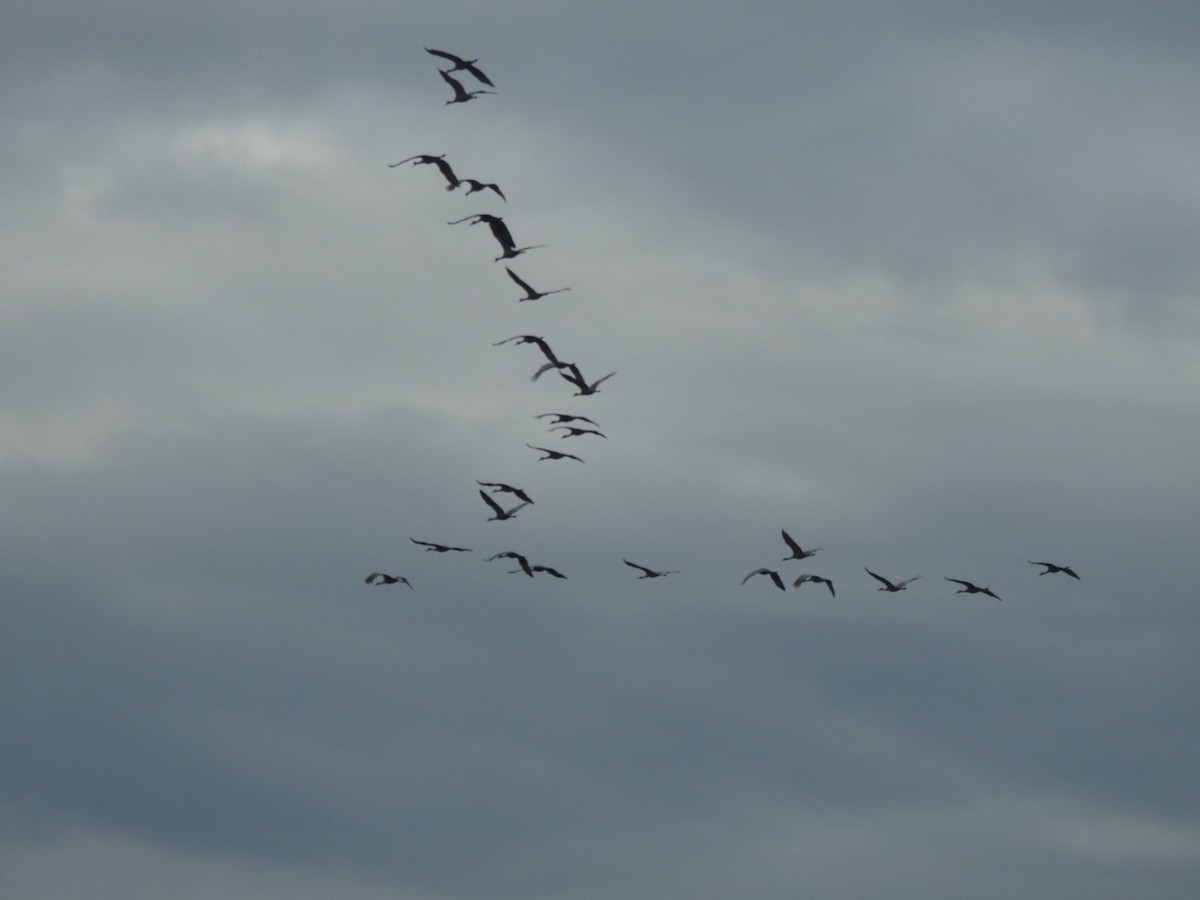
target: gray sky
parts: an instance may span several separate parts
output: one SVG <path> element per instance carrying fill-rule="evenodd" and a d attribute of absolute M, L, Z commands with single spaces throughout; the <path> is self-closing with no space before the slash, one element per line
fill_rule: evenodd
<path fill-rule="evenodd" d="M 73 2 L 8 4 L 0 31 L 1 183 L 0 485 L 5 501 L 0 579 L 0 894 L 20 900 L 282 898 L 789 900 L 798 896 L 923 898 L 1194 898 L 1200 886 L 1197 552 L 1200 500 L 1200 168 L 1200 12 L 1186 3 L 685 3 Z M 504 216 L 518 244 L 548 244 L 508 263 L 536 288 L 573 290 L 524 304 L 486 228 L 444 223 L 481 211 Z M 454 106 L 425 45 L 477 58 L 499 93 Z M 618 371 L 595 396 L 577 398 L 531 346 L 492 343 L 536 333 L 591 378 Z M 387 164 L 420 153 L 445 154 L 460 176 L 500 183 L 508 198 L 448 191 L 433 167 Z M 475 479 L 522 485 L 537 501 L 509 522 L 489 522 Z M 609 439 L 546 434 L 549 410 L 593 417 Z M 505 549 L 569 577 L 509 575 Z M 894 579 L 924 575 L 899 595 L 878 592 L 865 567 Z M 526 443 L 570 450 L 587 461 L 539 462 Z M 362 584 L 374 569 L 407 576 L 416 590 Z M 471 547 L 471 554 L 425 554 L 409 537 Z M 988 586 L 1004 600 L 956 593 L 945 575 Z M 802 572 L 832 577 L 838 593 L 789 585 Z M 782 571 L 786 593 L 743 575 L 762 565 Z M 1072 565 L 1083 578 L 1038 574 L 1028 559 Z M 781 528 L 818 555 L 787 563 Z M 681 573 L 640 581 L 622 558 Z"/>

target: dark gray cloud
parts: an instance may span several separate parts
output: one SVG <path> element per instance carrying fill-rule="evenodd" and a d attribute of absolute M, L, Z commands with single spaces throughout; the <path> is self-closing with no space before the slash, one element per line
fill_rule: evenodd
<path fill-rule="evenodd" d="M 0 332 L 0 490 L 4 494 L 0 730 L 9 738 L 0 789 L 0 885 L 15 898 L 119 896 L 708 897 L 883 893 L 901 897 L 1192 897 L 1200 859 L 1192 723 L 1196 414 L 1192 12 L 1166 3 L 1130 10 L 1066 3 L 971 10 L 932 1 L 788 10 L 774 4 L 563 7 L 559 4 L 256 4 L 23 4 L 6 16 L 3 51 L 4 324 Z M 573 291 L 521 304 L 486 229 L 444 223 L 485 210 L 503 215 L 520 243 L 548 243 L 510 263 L 535 286 Z M 422 45 L 477 55 L 501 93 L 453 107 Z M 493 343 L 537 333 L 592 378 L 616 370 L 597 396 L 577 399 L 531 347 Z M 386 165 L 414 153 L 445 153 L 460 174 L 502 184 L 510 200 L 445 192 L 436 171 Z M 510 522 L 487 522 L 476 479 L 523 485 L 537 500 Z M 838 596 L 741 578 L 759 565 L 832 577 Z M 593 416 L 609 438 L 561 438 L 533 416 L 553 410 Z M 510 574 L 502 549 L 563 570 L 568 580 Z M 864 566 L 893 578 L 924 575 L 902 594 L 879 593 Z M 526 442 L 578 452 L 587 462 L 538 462 Z M 944 575 L 990 586 L 1003 600 L 956 594 Z M 408 576 L 416 590 L 363 584 L 375 569 Z M 1039 575 L 1029 559 L 1072 564 L 1084 579 Z M 470 546 L 471 554 L 425 554 L 409 537 Z M 788 563 L 781 528 L 820 554 Z M 682 572 L 639 581 L 621 558 Z"/>

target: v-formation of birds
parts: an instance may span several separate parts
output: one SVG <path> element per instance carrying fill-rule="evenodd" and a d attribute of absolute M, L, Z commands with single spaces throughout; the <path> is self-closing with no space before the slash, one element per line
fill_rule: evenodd
<path fill-rule="evenodd" d="M 427 53 L 451 64 L 447 69 L 438 68 L 439 74 L 454 94 L 444 105 L 465 103 L 482 95 L 495 94 L 493 81 L 478 67 L 477 60 L 463 58 L 447 51 L 425 48 Z M 552 370 L 576 389 L 574 396 L 591 396 L 598 392 L 601 384 L 617 373 L 613 371 L 593 381 L 585 377 L 576 363 L 562 361 L 542 335 L 520 334 L 495 342 L 493 346 L 532 344 L 546 360 L 532 375 L 533 382 Z M 489 514 L 487 521 L 504 522 L 515 518 L 517 513 L 535 502 L 524 489 L 501 482 L 478 482 L 479 496 Z M 507 204 L 507 197 L 497 183 L 458 176 L 444 155 L 417 154 L 388 165 L 392 169 L 411 162 L 414 166 L 429 165 L 439 170 L 449 192 L 465 186 L 464 196 L 488 191 Z M 501 250 L 495 261 L 508 260 L 548 245 L 540 244 L 518 246 L 504 218 L 490 213 L 473 213 L 446 224 L 485 224 Z M 559 438 L 607 438 L 593 419 L 571 413 L 542 413 L 535 419 L 550 419 L 548 434 L 558 433 Z M 509 573 L 530 576 L 543 573 L 562 580 L 567 577 L 555 568 L 541 564 L 531 564 L 526 556 L 515 551 L 504 551 L 485 558 L 485 563 L 500 559 L 514 560 L 518 567 Z M 508 266 L 504 267 L 509 279 L 525 293 L 517 302 L 535 301 L 570 290 L 570 286 L 538 291 Z M 526 442 L 526 446 L 540 454 L 538 461 L 585 461 L 577 454 Z M 877 590 L 890 593 L 902 592 L 922 575 L 894 581 L 866 568 L 866 573 L 880 585 Z M 786 590 L 785 579 L 776 567 L 756 567 L 741 579 L 742 586 L 759 574 L 780 590 Z M 812 558 L 822 547 L 803 548 L 783 529 L 781 537 L 791 553 L 780 562 Z M 831 578 L 804 572 L 792 580 L 793 589 L 809 584 L 825 587 L 833 598 L 837 593 Z M 955 593 L 980 594 L 1001 600 L 992 590 L 967 580 L 945 576 L 945 580 L 961 586 Z M 639 572 L 638 579 L 656 579 L 680 572 L 652 568 L 622 558 L 623 564 Z M 437 554 L 473 552 L 468 548 L 409 538 L 411 542 Z M 407 578 L 374 571 L 366 579 L 366 584 L 412 586 Z M 1067 565 L 1029 561 L 1044 569 L 1038 575 L 1063 574 L 1078 580 L 1079 576 Z M 454 74 L 463 72 L 490 89 L 468 90 Z M 514 497 L 521 502 L 512 504 L 494 499 L 497 494 Z M 584 422 L 592 428 L 571 423 Z"/>

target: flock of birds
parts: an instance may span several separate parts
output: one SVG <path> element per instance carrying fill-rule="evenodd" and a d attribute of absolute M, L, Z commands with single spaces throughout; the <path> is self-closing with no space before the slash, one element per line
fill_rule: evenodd
<path fill-rule="evenodd" d="M 493 346 L 530 345 L 538 349 L 545 360 L 531 377 L 534 382 L 552 370 L 575 388 L 575 397 L 596 395 L 601 384 L 617 373 L 613 371 L 593 381 L 585 377 L 576 363 L 561 360 L 542 335 L 520 334 L 495 342 Z M 465 59 L 447 51 L 425 48 L 427 53 L 451 63 L 451 67 L 437 71 L 454 93 L 445 105 L 465 103 L 481 95 L 497 93 L 485 88 L 469 90 L 452 73 L 465 72 L 479 83 L 494 89 L 494 82 L 478 67 L 476 59 Z M 524 489 L 506 483 L 477 481 L 480 497 L 489 513 L 487 521 L 507 521 L 535 501 Z M 465 187 L 465 196 L 488 191 L 507 204 L 507 197 L 498 184 L 458 176 L 443 155 L 417 154 L 388 165 L 392 169 L 409 163 L 434 166 L 446 182 L 447 192 Z M 477 213 L 453 220 L 446 224 L 486 225 L 501 249 L 494 261 L 509 260 L 546 244 L 518 246 L 502 216 L 487 213 Z M 558 433 L 561 439 L 589 437 L 607 438 L 593 419 L 578 414 L 555 412 L 539 414 L 536 419 L 550 419 L 549 434 Z M 484 558 L 484 562 L 511 560 L 518 566 L 508 574 L 545 575 L 564 580 L 567 576 L 553 567 L 531 562 L 522 552 L 503 551 Z M 518 301 L 533 301 L 570 290 L 568 286 L 540 292 L 506 265 L 507 276 L 525 293 Z M 877 590 L 896 594 L 924 576 L 918 574 L 896 582 L 866 568 L 866 573 L 880 585 Z M 781 535 L 790 552 L 781 562 L 812 558 L 822 547 L 803 548 L 783 529 Z M 793 589 L 808 584 L 823 585 L 832 597 L 837 597 L 833 579 L 812 573 L 801 573 L 791 580 Z M 989 588 L 964 579 L 943 576 L 946 581 L 959 585 L 956 594 L 980 594 L 999 600 L 1003 599 Z M 770 580 L 780 591 L 788 588 L 778 568 L 763 566 L 751 570 L 741 581 L 742 586 L 760 574 Z M 526 446 L 540 454 L 538 461 L 584 460 L 575 454 L 526 442 Z M 653 579 L 679 573 L 679 569 L 656 569 L 622 558 L 624 564 L 639 573 L 637 579 Z M 408 578 L 375 571 L 366 576 L 366 584 L 379 586 L 403 584 L 413 590 Z M 438 554 L 474 552 L 469 548 L 410 538 L 411 543 Z M 1063 574 L 1078 580 L 1080 576 L 1070 567 L 1049 562 L 1028 561 L 1043 568 L 1037 575 Z M 516 502 L 498 500 L 494 495 L 510 495 Z"/>

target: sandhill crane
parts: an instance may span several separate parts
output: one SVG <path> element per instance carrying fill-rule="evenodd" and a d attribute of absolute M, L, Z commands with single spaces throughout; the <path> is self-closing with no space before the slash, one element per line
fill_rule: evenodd
<path fill-rule="evenodd" d="M 785 530 L 781 530 L 781 534 L 784 541 L 792 551 L 790 556 L 783 558 L 783 561 L 795 559 L 798 560 L 807 558 L 813 556 L 817 552 L 823 549 L 822 547 L 817 547 L 807 551 L 803 550 L 790 536 Z"/>
<path fill-rule="evenodd" d="M 825 584 L 832 596 L 836 596 L 834 586 L 832 580 L 820 576 L 808 574 L 804 574 L 795 579 L 793 583 L 793 587 L 797 588 L 801 587 L 804 583 L 818 583 Z"/>
<path fill-rule="evenodd" d="M 923 577 L 919 575 L 914 576 L 903 581 L 893 583 L 868 569 L 865 568 L 868 574 L 883 584 L 878 590 L 889 592 L 897 592 L 905 589 L 908 584 Z"/>
<path fill-rule="evenodd" d="M 522 489 L 503 483 L 488 483 L 476 480 L 478 485 L 494 488 L 493 493 L 497 493 L 504 492 L 513 494 L 522 500 L 529 504 L 534 504 L 533 499 Z"/>
<path fill-rule="evenodd" d="M 514 341 L 520 344 L 533 344 L 537 346 L 552 365 L 558 365 L 559 361 L 557 357 L 543 338 L 539 336 L 526 334 L 524 335 L 516 335 L 507 339 L 492 344 L 492 346 L 500 346 Z M 536 374 L 533 379 L 536 380 Z"/>
<path fill-rule="evenodd" d="M 1068 566 L 1060 566 L 1053 563 L 1029 561 L 1031 565 L 1043 566 L 1045 570 L 1038 573 L 1039 576 L 1047 574 L 1062 573 L 1078 580 L 1081 578 Z"/>
<path fill-rule="evenodd" d="M 530 565 L 530 574 L 537 572 L 542 572 L 550 575 L 556 578 L 563 579 L 567 577 L 555 569 L 544 565 Z"/>
<path fill-rule="evenodd" d="M 679 570 L 655 570 L 632 562 L 626 559 L 623 559 L 624 564 L 635 569 L 640 570 L 643 574 L 639 575 L 637 579 L 651 579 L 679 573 Z"/>
<path fill-rule="evenodd" d="M 445 160 L 445 154 L 438 156 L 426 155 L 422 154 L 410 157 L 393 164 L 389 164 L 388 167 L 397 167 L 407 162 L 413 161 L 414 166 L 428 164 L 436 166 L 448 183 L 447 190 L 453 190 L 458 187 L 461 182 L 457 177 L 450 166 Z"/>
<path fill-rule="evenodd" d="M 548 430 L 553 431 L 563 430 L 567 431 L 559 437 L 564 438 L 586 435 L 596 435 L 601 437 L 607 439 L 606 435 L 597 430 L 565 425 L 554 426 Z"/>
<path fill-rule="evenodd" d="M 469 187 L 464 195 L 469 196 L 477 191 L 490 190 L 497 194 L 502 200 L 506 202 L 506 198 L 502 191 L 496 183 L 484 183 L 478 180 L 470 178 L 460 180 Z"/>
<path fill-rule="evenodd" d="M 549 417 L 555 417 L 555 421 L 550 424 L 554 425 L 578 421 L 586 422 L 599 428 L 598 423 L 584 416 L 559 413 L 546 413 L 537 415 L 533 418 L 538 419 Z"/>
<path fill-rule="evenodd" d="M 380 572 L 373 572 L 365 578 L 365 584 L 374 584 L 377 586 L 390 585 L 399 583 L 403 583 L 412 590 L 412 584 L 403 576 L 394 576 Z"/>
<path fill-rule="evenodd" d="M 954 593 L 965 593 L 972 594 L 981 593 L 992 597 L 998 600 L 1002 599 L 995 594 L 989 589 L 985 587 L 980 587 L 968 581 L 946 577 L 945 580 L 960 584 L 962 588 Z"/>
<path fill-rule="evenodd" d="M 454 64 L 449 72 L 463 70 L 468 71 L 474 78 L 490 87 L 494 87 L 493 82 L 475 65 L 476 59 L 467 60 L 449 52 L 428 48 L 424 48 L 427 53 L 445 59 Z"/>
<path fill-rule="evenodd" d="M 485 492 L 480 490 L 479 495 L 492 510 L 495 514 L 489 518 L 488 521 L 504 521 L 515 517 L 515 513 L 524 507 L 531 504 L 529 501 L 523 502 L 515 506 L 508 510 L 505 510 L 498 504 Z"/>
<path fill-rule="evenodd" d="M 523 555 L 514 551 L 503 551 L 485 559 L 484 562 L 488 562 L 503 558 L 510 558 L 516 560 L 521 570 L 530 577 L 533 577 L 533 573 L 526 557 Z"/>
<path fill-rule="evenodd" d="M 438 69 L 439 73 L 445 82 L 451 87 L 454 92 L 454 97 L 450 100 L 446 101 L 444 105 L 448 105 L 456 103 L 463 103 L 483 94 L 495 94 L 496 92 L 482 89 L 470 91 L 467 91 L 458 80 L 454 78 L 445 70 Z"/>
<path fill-rule="evenodd" d="M 538 291 L 514 273 L 512 269 L 506 266 L 506 271 L 511 279 L 526 292 L 526 297 L 519 298 L 519 302 L 528 301 L 534 301 L 546 296 L 562 292 L 568 291 L 572 288 L 569 287 L 547 291 Z"/>
<path fill-rule="evenodd" d="M 765 575 L 769 576 L 776 586 L 781 590 L 786 590 L 785 586 L 778 572 L 764 567 L 760 567 L 747 574 L 742 580 L 741 584 L 743 585 L 752 577 L 756 575 Z"/>
<path fill-rule="evenodd" d="M 468 548 L 460 547 L 419 540 L 410 537 L 410 541 L 417 545 L 421 545 L 425 547 L 425 552 L 431 552 L 444 553 L 452 551 L 461 552 L 473 552 Z"/>
<path fill-rule="evenodd" d="M 468 216 L 446 223 L 450 225 L 468 222 L 471 226 L 482 222 L 487 223 L 493 235 L 502 247 L 514 247 L 515 243 L 507 226 L 502 218 L 494 215 L 483 213 Z"/>
<path fill-rule="evenodd" d="M 512 259 L 532 249 L 544 248 L 549 245 L 541 244 L 539 245 L 528 245 L 521 247 L 510 246 L 504 248 L 502 254 L 492 261 L 499 261 L 503 259 Z"/>
<path fill-rule="evenodd" d="M 579 389 L 574 396 L 585 396 L 597 393 L 599 385 L 609 378 L 618 373 L 614 371 L 588 384 L 576 364 L 571 363 L 565 366 L 569 373 L 560 369 L 560 375 L 566 380 L 572 383 Z"/>
<path fill-rule="evenodd" d="M 546 372 L 552 369 L 562 370 L 574 364 L 552 360 L 544 364 L 537 369 L 530 380 L 535 382 Z"/>
<path fill-rule="evenodd" d="M 546 454 L 545 456 L 539 457 L 539 461 L 546 460 L 555 460 L 568 458 L 584 463 L 582 459 L 572 454 L 547 448 L 539 447 L 526 443 L 526 446 L 530 448 Z"/>

